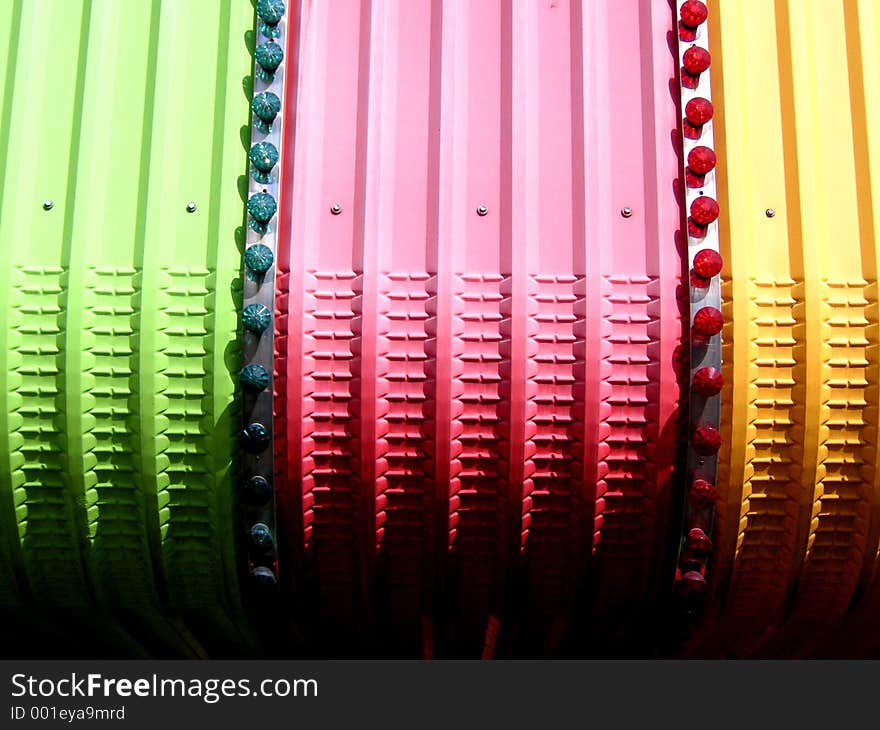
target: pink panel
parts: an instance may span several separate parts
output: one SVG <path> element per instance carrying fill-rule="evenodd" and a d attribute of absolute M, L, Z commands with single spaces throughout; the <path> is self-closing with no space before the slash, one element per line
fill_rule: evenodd
<path fill-rule="evenodd" d="M 681 266 L 674 246 L 680 218 L 673 187 L 678 167 L 670 137 L 678 119 L 668 88 L 675 64 L 666 42 L 672 14 L 664 4 L 642 0 L 522 0 L 332 0 L 293 6 L 300 22 L 287 53 L 299 64 L 284 146 L 280 235 L 290 246 L 280 257 L 278 422 L 286 431 L 277 458 L 293 571 L 335 625 L 355 616 L 410 643 L 441 613 L 454 631 L 447 644 L 458 649 L 492 643 L 495 630 L 516 631 L 527 645 L 553 644 L 575 616 L 588 615 L 592 595 L 625 616 L 628 604 L 640 605 L 660 567 L 679 394 L 672 363 L 681 328 L 675 294 Z"/>

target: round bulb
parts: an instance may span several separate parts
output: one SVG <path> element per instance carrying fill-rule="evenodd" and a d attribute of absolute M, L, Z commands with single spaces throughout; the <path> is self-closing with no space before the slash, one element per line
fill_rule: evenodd
<path fill-rule="evenodd" d="M 249 198 L 247 206 L 248 211 L 253 219 L 261 223 L 266 223 L 274 216 L 277 210 L 277 206 L 276 202 L 272 196 L 266 193 L 257 193 Z"/>
<path fill-rule="evenodd" d="M 710 249 L 704 249 L 697 252 L 694 257 L 693 264 L 693 268 L 696 274 L 705 279 L 710 279 L 720 273 L 723 265 L 723 260 L 721 256 L 717 251 Z"/>
<path fill-rule="evenodd" d="M 694 429 L 691 440 L 694 451 L 700 455 L 707 456 L 715 454 L 720 448 L 722 444 L 722 439 L 718 429 L 713 426 L 707 424 L 703 424 Z"/>
<path fill-rule="evenodd" d="M 275 94 L 271 92 L 261 92 L 255 96 L 252 102 L 251 107 L 255 115 L 264 122 L 271 123 L 280 111 L 281 107 L 281 103 L 279 97 Z"/>
<path fill-rule="evenodd" d="M 265 71 L 269 73 L 274 73 L 280 65 L 284 58 L 284 54 L 280 45 L 271 40 L 267 42 L 259 45 L 255 50 L 254 57 L 260 67 Z"/>
<path fill-rule="evenodd" d="M 243 429 L 242 436 L 243 448 L 250 453 L 256 453 L 263 450 L 269 445 L 271 438 L 269 433 L 265 426 L 256 422 L 250 424 Z"/>
<path fill-rule="evenodd" d="M 718 204 L 713 198 L 706 196 L 698 196 L 692 203 L 690 207 L 691 216 L 695 222 L 702 226 L 706 226 L 715 221 L 719 215 L 719 208 Z"/>
<path fill-rule="evenodd" d="M 708 481 L 701 479 L 693 480 L 688 496 L 690 504 L 697 510 L 702 510 L 714 505 L 718 498 L 718 493 L 714 486 Z"/>
<path fill-rule="evenodd" d="M 711 148 L 704 146 L 696 146 L 689 152 L 687 160 L 688 168 L 697 175 L 704 175 L 715 168 L 717 160 L 715 153 Z"/>
<path fill-rule="evenodd" d="M 699 337 L 707 338 L 715 335 L 722 331 L 724 321 L 722 313 L 715 307 L 708 306 L 702 308 L 695 314 L 693 324 L 693 333 Z"/>
<path fill-rule="evenodd" d="M 683 67 L 687 73 L 696 76 L 707 70 L 711 63 L 711 54 L 705 49 L 698 46 L 691 46 L 683 55 Z"/>
<path fill-rule="evenodd" d="M 700 126 L 712 119 L 714 112 L 713 104 L 707 99 L 703 97 L 695 97 L 688 102 L 685 107 L 685 115 L 688 121 L 693 125 Z"/>
<path fill-rule="evenodd" d="M 694 392 L 706 398 L 715 396 L 719 394 L 723 387 L 723 377 L 722 373 L 719 369 L 712 367 L 703 367 L 696 371 L 693 378 L 692 388 Z"/>
<path fill-rule="evenodd" d="M 688 571 L 683 574 L 678 584 L 678 589 L 683 599 L 696 599 L 702 596 L 707 592 L 708 586 L 702 574 L 698 571 Z"/>
<path fill-rule="evenodd" d="M 696 527 L 689 530 L 686 539 L 686 548 L 694 553 L 704 555 L 710 553 L 712 549 L 712 541 L 704 531 L 700 527 Z"/>
<path fill-rule="evenodd" d="M 697 0 L 687 0 L 681 7 L 680 12 L 680 16 L 682 24 L 689 28 L 696 28 L 704 22 L 708 16 L 708 10 L 705 4 Z"/>

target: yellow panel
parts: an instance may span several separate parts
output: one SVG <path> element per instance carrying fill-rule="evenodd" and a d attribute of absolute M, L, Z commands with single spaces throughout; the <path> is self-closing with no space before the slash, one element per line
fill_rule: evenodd
<path fill-rule="evenodd" d="M 722 244 L 726 247 L 725 419 L 731 438 L 721 457 L 719 481 L 724 495 L 718 586 L 731 582 L 715 607 L 729 638 L 755 638 L 748 650 L 759 648 L 759 628 L 777 627 L 763 638 L 775 644 L 810 621 L 843 616 L 861 582 L 868 580 L 877 553 L 876 482 L 878 374 L 877 363 L 876 214 L 880 207 L 870 184 L 880 170 L 880 112 L 865 100 L 880 98 L 877 64 L 878 20 L 872 1 L 800 0 L 770 4 L 760 0 L 710 3 L 710 28 L 717 123 Z"/>

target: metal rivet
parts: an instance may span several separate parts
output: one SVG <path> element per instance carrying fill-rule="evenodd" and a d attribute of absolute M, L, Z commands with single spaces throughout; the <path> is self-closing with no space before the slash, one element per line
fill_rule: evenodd
<path fill-rule="evenodd" d="M 775 209 L 769 208 L 765 210 L 765 213 L 766 217 L 771 218 L 775 217 L 776 213 Z"/>
<path fill-rule="evenodd" d="M 479 216 L 486 216 L 488 212 L 488 209 L 486 205 L 481 205 L 477 207 L 476 211 Z"/>
<path fill-rule="evenodd" d="M 186 208 L 187 212 L 192 213 L 196 211 L 197 206 L 195 202 L 193 201 L 189 201 L 186 206 Z"/>
<path fill-rule="evenodd" d="M 626 218 L 630 218 L 633 214 L 633 212 L 632 208 L 627 206 L 621 209 L 621 213 L 622 217 Z"/>
<path fill-rule="evenodd" d="M 339 215 L 342 211 L 342 207 L 339 203 L 334 203 L 333 205 L 332 203 L 330 210 L 333 215 Z"/>
<path fill-rule="evenodd" d="M 54 206 L 54 202 L 51 200 L 45 200 L 43 204 L 43 209 L 47 211 L 51 210 Z"/>

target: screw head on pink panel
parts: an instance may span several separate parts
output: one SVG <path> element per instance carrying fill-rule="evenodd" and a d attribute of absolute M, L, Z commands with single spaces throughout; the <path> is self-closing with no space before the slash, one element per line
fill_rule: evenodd
<path fill-rule="evenodd" d="M 624 218 L 628 218 L 632 217 L 633 213 L 633 209 L 631 207 L 627 206 L 621 209 L 621 216 Z"/>
<path fill-rule="evenodd" d="M 485 205 L 479 205 L 476 210 L 477 214 L 482 217 L 487 215 L 488 213 L 488 207 Z"/>

